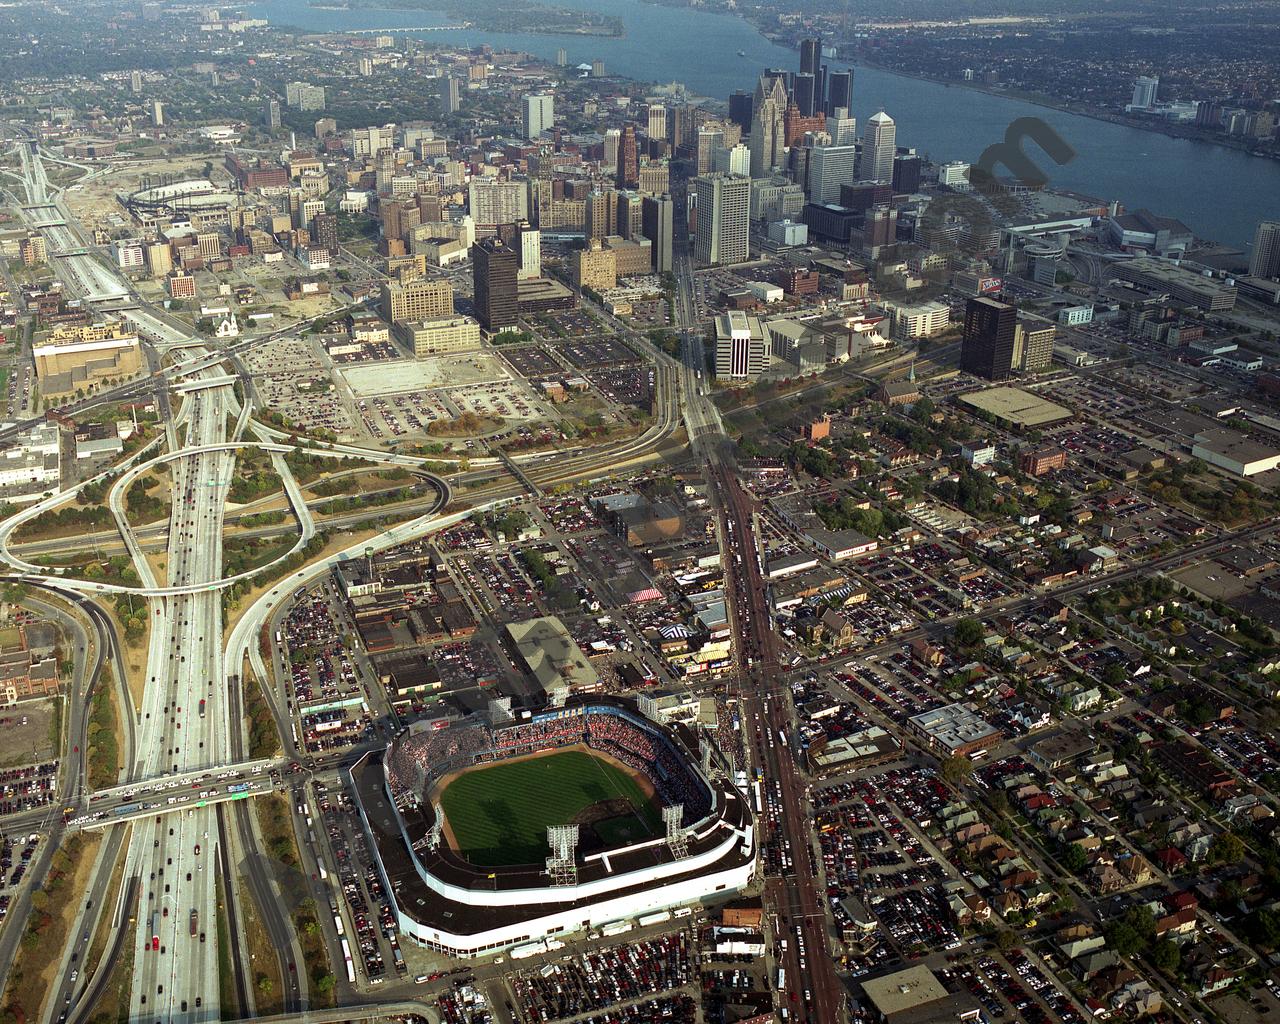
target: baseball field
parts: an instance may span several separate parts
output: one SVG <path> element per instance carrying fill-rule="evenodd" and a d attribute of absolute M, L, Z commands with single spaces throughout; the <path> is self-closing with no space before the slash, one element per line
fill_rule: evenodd
<path fill-rule="evenodd" d="M 548 856 L 547 827 L 555 825 L 582 823 L 581 845 L 588 846 L 588 828 L 597 828 L 602 842 L 645 837 L 657 833 L 662 821 L 644 782 L 619 766 L 584 750 L 560 750 L 468 770 L 446 784 L 439 798 L 454 847 L 474 866 L 489 867 L 540 863 Z"/>

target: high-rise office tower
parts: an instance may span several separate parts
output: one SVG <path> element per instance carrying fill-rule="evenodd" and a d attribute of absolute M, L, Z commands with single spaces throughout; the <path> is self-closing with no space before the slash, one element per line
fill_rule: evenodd
<path fill-rule="evenodd" d="M 856 169 L 857 151 L 854 145 L 807 144 L 808 167 L 806 192 L 809 203 L 821 205 L 839 202 L 841 194 L 841 185 L 853 185 Z"/>
<path fill-rule="evenodd" d="M 723 132 L 717 128 L 706 126 L 699 130 L 697 138 L 697 147 L 695 157 L 695 167 L 698 174 L 710 173 L 714 169 L 715 153 L 723 147 L 724 139 Z"/>
<path fill-rule="evenodd" d="M 500 181 L 484 178 L 474 179 L 468 189 L 468 209 L 477 225 L 492 226 L 519 222 L 528 218 L 528 184 L 520 181 Z"/>
<path fill-rule="evenodd" d="M 909 194 L 917 192 L 920 186 L 922 162 L 920 156 L 910 155 L 903 155 L 894 157 L 892 177 L 892 185 L 894 193 L 903 194 Z"/>
<path fill-rule="evenodd" d="M 826 130 L 834 145 L 857 145 L 857 123 L 856 118 L 849 116 L 847 108 L 837 108 L 832 115 L 826 118 Z"/>
<path fill-rule="evenodd" d="M 621 130 L 612 128 L 607 130 L 604 137 L 602 162 L 605 167 L 617 168 L 618 158 L 620 148 Z"/>
<path fill-rule="evenodd" d="M 1264 278 L 1280 277 L 1280 221 L 1261 221 L 1256 230 L 1250 264 L 1250 274 L 1255 277 Z"/>
<path fill-rule="evenodd" d="M 962 371 L 994 381 L 1007 380 L 1012 373 L 1017 323 L 1017 310 L 1014 306 L 986 297 L 968 299 L 963 330 L 960 366 Z"/>
<path fill-rule="evenodd" d="M 617 188 L 639 188 L 639 164 L 636 134 L 634 125 L 629 124 L 623 127 L 619 143 L 616 177 Z"/>
<path fill-rule="evenodd" d="M 815 113 L 817 99 L 816 92 L 816 76 L 808 72 L 802 72 L 794 76 L 793 89 L 791 98 L 803 116 L 810 117 Z"/>
<path fill-rule="evenodd" d="M 667 114 L 666 107 L 660 104 L 649 104 L 647 112 L 647 134 L 650 140 L 667 140 Z"/>
<path fill-rule="evenodd" d="M 1131 105 L 1135 108 L 1148 109 L 1155 105 L 1158 93 L 1159 77 L 1139 76 L 1134 83 Z"/>
<path fill-rule="evenodd" d="M 672 254 L 673 240 L 674 205 L 670 195 L 653 196 L 645 195 L 642 201 L 642 234 L 651 242 L 651 258 L 654 272 L 659 274 L 669 272 L 673 269 L 673 258 Z"/>
<path fill-rule="evenodd" d="M 523 134 L 526 139 L 535 139 L 552 128 L 554 120 L 554 104 L 552 95 L 541 93 L 532 93 L 523 96 Z"/>
<path fill-rule="evenodd" d="M 753 100 L 752 92 L 737 90 L 729 96 L 729 106 L 728 115 L 730 120 L 739 125 L 743 133 L 749 134 L 752 126 Z"/>
<path fill-rule="evenodd" d="M 892 118 L 882 110 L 870 117 L 864 130 L 860 179 L 870 181 L 891 181 L 896 144 L 896 125 Z"/>
<path fill-rule="evenodd" d="M 785 147 L 785 114 L 787 107 L 787 95 L 781 76 L 776 76 L 771 72 L 767 72 L 759 78 L 753 101 L 753 112 L 749 146 L 751 153 L 751 177 L 765 177 L 781 166 Z"/>
<path fill-rule="evenodd" d="M 615 228 L 613 233 L 631 241 L 642 235 L 642 197 L 640 193 L 629 191 L 615 192 Z"/>
<path fill-rule="evenodd" d="M 696 198 L 697 212 L 697 232 L 695 237 L 694 254 L 696 260 L 703 265 L 728 264 L 746 262 L 749 258 L 750 177 L 711 174 L 695 177 L 692 182 Z"/>
<path fill-rule="evenodd" d="M 495 237 L 478 241 L 472 248 L 474 305 L 477 318 L 487 332 L 496 333 L 517 323 L 518 305 L 518 258 L 514 249 Z"/>
<path fill-rule="evenodd" d="M 679 147 L 683 145 L 690 132 L 691 118 L 690 108 L 686 105 L 681 105 L 670 108 L 668 115 L 668 136 L 672 147 Z"/>
<path fill-rule="evenodd" d="M 541 264 L 540 231 L 531 227 L 527 221 L 518 224 L 518 279 L 533 279 L 541 276 Z"/>
<path fill-rule="evenodd" d="M 165 113 L 163 101 L 153 100 L 151 106 L 151 118 L 153 126 L 158 127 L 165 125 Z"/>
<path fill-rule="evenodd" d="M 270 130 L 278 129 L 281 125 L 281 114 L 279 101 L 274 99 L 269 99 L 265 102 L 263 115 L 264 121 L 264 126 Z"/>
<path fill-rule="evenodd" d="M 590 192 L 584 203 L 584 233 L 588 241 L 595 239 L 602 240 L 614 232 L 616 220 L 616 192 L 612 190 Z"/>
<path fill-rule="evenodd" d="M 337 217 L 334 213 L 323 212 L 315 215 L 310 219 L 309 231 L 313 245 L 328 250 L 332 256 L 336 256 L 339 248 Z"/>
<path fill-rule="evenodd" d="M 800 41 L 800 71 L 817 77 L 821 61 L 821 38 L 807 38 Z"/>
<path fill-rule="evenodd" d="M 461 91 L 459 79 L 446 75 L 440 79 L 439 84 L 441 109 L 444 114 L 455 114 L 460 108 L 460 99 Z"/>
<path fill-rule="evenodd" d="M 740 143 L 735 146 L 727 148 L 721 147 L 715 150 L 711 172 L 750 176 L 750 151 L 744 144 Z"/>
<path fill-rule="evenodd" d="M 827 78 L 827 92 L 826 111 L 831 113 L 840 108 L 852 109 L 852 97 L 853 71 L 848 69 L 840 71 L 828 71 Z"/>

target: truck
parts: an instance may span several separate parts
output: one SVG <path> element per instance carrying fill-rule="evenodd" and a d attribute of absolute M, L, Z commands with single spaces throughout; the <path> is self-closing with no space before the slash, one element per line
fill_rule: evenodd
<path fill-rule="evenodd" d="M 199 715 L 201 718 L 205 718 L 206 708 L 206 699 L 200 699 L 198 707 Z"/>
<path fill-rule="evenodd" d="M 193 908 L 190 913 L 189 925 L 190 929 L 190 935 L 195 938 L 198 934 L 198 910 Z"/>
<path fill-rule="evenodd" d="M 160 916 L 158 911 L 154 911 L 151 916 L 151 920 L 152 942 L 151 947 L 153 951 L 158 951 L 160 945 L 159 934 L 159 922 Z"/>

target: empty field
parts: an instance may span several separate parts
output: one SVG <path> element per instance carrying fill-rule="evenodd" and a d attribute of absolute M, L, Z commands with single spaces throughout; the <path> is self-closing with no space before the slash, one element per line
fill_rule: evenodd
<path fill-rule="evenodd" d="M 457 850 L 472 864 L 483 867 L 541 863 L 549 853 L 546 835 L 547 826 L 580 823 L 580 847 L 606 846 L 623 839 L 637 839 L 656 832 L 661 820 L 646 783 L 606 760 L 583 750 L 565 750 L 469 770 L 447 784 L 439 799 Z"/>

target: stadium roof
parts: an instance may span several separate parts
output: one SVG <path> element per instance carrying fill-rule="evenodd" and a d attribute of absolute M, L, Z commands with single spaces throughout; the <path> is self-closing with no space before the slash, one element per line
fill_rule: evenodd
<path fill-rule="evenodd" d="M 959 401 L 973 408 L 986 412 L 1015 427 L 1035 427 L 1059 422 L 1070 418 L 1073 414 L 1069 409 L 1018 388 L 1006 387 L 993 387 L 961 395 Z"/>

